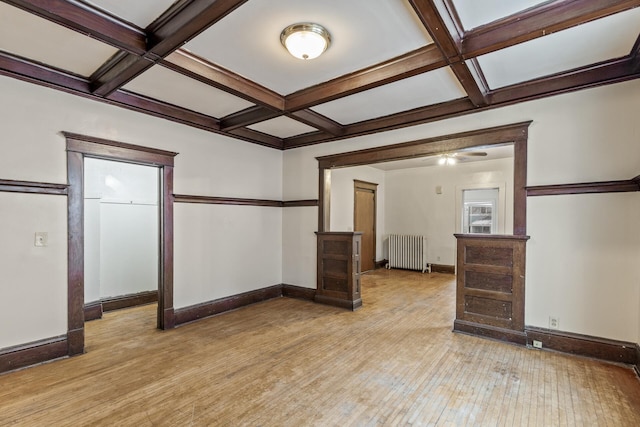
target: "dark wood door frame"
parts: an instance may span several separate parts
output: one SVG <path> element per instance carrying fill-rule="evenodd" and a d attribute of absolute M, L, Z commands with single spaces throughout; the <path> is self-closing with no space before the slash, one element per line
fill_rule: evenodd
<path fill-rule="evenodd" d="M 356 194 L 358 190 L 367 191 L 373 193 L 373 200 L 374 204 L 373 211 L 373 264 L 375 269 L 376 256 L 377 224 L 377 188 L 378 184 L 354 179 L 354 231 L 360 231 L 356 229 L 356 221 L 358 204 Z M 361 251 L 361 265 L 363 264 L 364 260 L 362 256 L 364 253 L 364 248 Z M 364 242 L 364 232 L 362 240 Z"/>
<path fill-rule="evenodd" d="M 66 139 L 68 187 L 68 326 L 67 339 L 69 356 L 84 353 L 84 158 L 89 157 L 158 167 L 161 180 L 159 194 L 160 213 L 159 230 L 160 235 L 159 262 L 158 329 L 171 329 L 175 326 L 173 300 L 173 174 L 174 158 L 177 153 L 65 132 L 62 132 Z"/>
<path fill-rule="evenodd" d="M 374 164 L 387 161 L 407 159 L 439 154 L 467 148 L 507 144 L 514 144 L 514 235 L 526 235 L 526 203 L 527 151 L 528 129 L 531 121 L 424 139 L 403 143 L 343 153 L 325 156 L 317 157 L 319 164 L 319 187 L 318 232 L 324 232 L 330 230 L 330 216 L 331 170 L 336 168 Z"/>

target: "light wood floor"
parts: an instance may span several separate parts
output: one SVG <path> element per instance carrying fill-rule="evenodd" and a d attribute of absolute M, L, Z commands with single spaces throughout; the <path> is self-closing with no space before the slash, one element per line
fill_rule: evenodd
<path fill-rule="evenodd" d="M 629 368 L 555 353 L 523 348 L 450 332 L 454 316 L 454 279 L 449 275 L 379 270 L 363 278 L 364 307 L 355 313 L 298 300 L 279 298 L 165 332 L 155 330 L 155 306 L 149 306 L 109 313 L 103 319 L 87 323 L 87 354 L 0 376 L 0 425 L 74 425 L 188 426 L 219 425 L 229 426 L 462 425 L 546 426 L 563 425 L 640 426 L 640 381 Z"/>

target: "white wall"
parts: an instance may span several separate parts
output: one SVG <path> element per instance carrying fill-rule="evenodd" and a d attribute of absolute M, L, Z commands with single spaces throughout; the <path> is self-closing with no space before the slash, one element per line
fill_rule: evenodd
<path fill-rule="evenodd" d="M 175 193 L 284 200 L 317 199 L 317 156 L 373 147 L 533 119 L 529 134 L 528 163 L 528 185 L 629 179 L 640 172 L 640 122 L 636 117 L 640 107 L 640 79 L 408 128 L 282 152 L 258 146 L 4 77 L 0 77 L 1 150 L 0 179 L 66 183 L 66 152 L 62 130 L 179 152 L 175 169 Z M 638 193 L 620 195 L 562 196 L 529 198 L 528 226 L 531 238 L 528 244 L 526 317 L 529 325 L 547 327 L 550 302 L 563 330 L 631 341 L 640 341 L 639 304 L 617 304 L 623 301 L 639 301 L 638 246 L 631 220 L 620 212 L 638 212 Z M 318 208 L 260 208 L 175 204 L 175 275 L 176 307 L 282 282 L 314 288 L 315 284 L 315 235 Z M 0 348 L 66 333 L 66 201 L 64 196 L 0 193 L 2 240 L 0 244 L 1 298 L 0 324 L 13 326 L 0 329 Z M 582 225 L 603 219 L 593 211 L 604 207 L 608 221 L 599 221 L 599 234 L 574 244 L 573 236 L 553 232 L 557 222 L 570 225 L 569 219 L 588 214 Z M 631 248 L 627 251 L 617 250 L 616 271 L 605 282 L 599 274 L 583 274 L 575 278 L 566 272 L 586 272 L 593 268 L 593 260 L 603 247 Z M 48 231 L 49 247 L 33 248 L 33 232 Z M 562 284 L 563 293 L 580 299 L 560 300 L 549 283 Z M 265 254 L 266 260 L 247 267 L 247 254 Z M 548 270 L 547 260 L 563 260 L 563 274 L 559 268 Z M 221 258 L 228 263 L 214 272 L 210 264 Z M 226 228 L 208 228 L 211 221 L 222 221 Z M 582 256 L 568 256 L 568 247 Z M 602 292 L 608 287 L 621 292 Z M 579 316 L 590 312 L 589 321 Z M 623 227 L 630 235 L 621 236 Z"/>
<path fill-rule="evenodd" d="M 85 303 L 95 301 L 107 297 L 120 296 L 158 289 L 159 229 L 159 215 L 158 198 L 159 188 L 158 169 L 154 167 L 97 159 L 87 158 L 85 162 L 85 212 L 85 248 Z"/>
<path fill-rule="evenodd" d="M 404 234 L 425 235 L 428 240 L 428 262 L 446 265 L 455 265 L 455 238 L 452 234 L 460 232 L 461 214 L 457 205 L 461 202 L 461 189 L 479 185 L 504 185 L 505 196 L 505 209 L 497 213 L 506 221 L 506 226 L 502 233 L 511 234 L 513 229 L 513 157 L 479 162 L 459 163 L 453 166 L 435 166 L 388 171 L 385 176 L 386 184 L 386 222 L 385 229 L 387 234 Z M 440 185 L 442 194 L 436 194 L 435 187 Z"/>
<path fill-rule="evenodd" d="M 640 198 L 637 193 L 607 193 L 564 196 L 535 197 L 528 199 L 528 211 L 537 221 L 530 221 L 528 232 L 532 237 L 528 244 L 526 305 L 537 309 L 526 311 L 526 324 L 548 327 L 550 316 L 558 317 L 561 330 L 634 342 L 633 332 L 638 322 L 638 300 L 640 296 L 640 272 L 637 253 L 640 247 L 640 231 L 637 214 L 640 203 Z"/>
<path fill-rule="evenodd" d="M 640 107 L 640 80 L 626 82 L 557 96 L 413 127 L 314 146 L 284 151 L 284 199 L 301 199 L 316 198 L 318 189 L 316 156 L 320 156 L 530 120 L 528 152 L 528 185 L 559 184 L 627 179 L 640 174 L 640 121 L 636 118 Z M 611 274 L 620 293 L 595 291 L 609 286 L 597 275 L 581 274 L 574 278 L 555 269 L 541 276 L 546 260 L 561 260 L 565 272 L 583 272 L 592 269 L 592 256 L 569 256 L 566 252 L 568 248 L 581 253 L 598 254 L 603 246 L 599 239 L 574 242 L 572 236 L 551 233 L 556 220 L 554 215 L 557 209 L 559 219 L 589 215 L 588 219 L 595 219 L 591 210 L 587 215 L 578 197 L 566 196 L 529 198 L 527 224 L 531 238 L 528 243 L 526 321 L 531 326 L 548 327 L 549 301 L 554 300 L 554 315 L 559 317 L 562 330 L 636 342 L 640 336 L 638 293 L 640 264 L 637 259 L 640 246 L 630 235 L 619 242 L 619 246 L 630 247 L 629 252 L 617 251 L 619 271 Z M 603 206 L 613 216 L 611 221 L 599 221 L 600 233 L 620 236 L 620 212 L 625 212 L 631 207 L 637 213 L 637 193 L 625 195 L 586 195 L 592 207 Z M 304 238 L 286 230 L 283 244 L 289 254 L 308 251 L 315 241 L 306 237 L 316 228 L 311 221 L 296 221 L 291 211 L 289 221 L 298 224 L 303 223 L 309 228 L 302 233 Z M 285 266 L 284 276 L 292 282 L 308 280 L 316 264 L 300 258 L 294 259 L 303 265 Z M 550 283 L 562 283 L 565 295 L 573 295 L 580 300 L 560 300 L 550 287 Z M 587 322 L 576 313 L 575 301 L 579 301 L 582 310 L 591 314 Z M 620 300 L 636 302 L 613 309 Z M 391 192 L 387 182 L 387 198 Z M 631 226 L 626 219 L 622 224 Z"/>
<path fill-rule="evenodd" d="M 159 231 L 157 205 L 110 203 L 102 202 L 100 207 L 100 298 L 128 295 L 146 291 L 158 290 Z"/>
<path fill-rule="evenodd" d="M 66 280 L 67 262 L 66 199 L 60 196 L 11 193 L 0 192 L 0 322 L 0 348 L 65 334 L 67 325 L 67 287 Z M 34 247 L 34 232 L 48 232 L 48 247 Z"/>
<path fill-rule="evenodd" d="M 330 231 L 354 231 L 354 180 L 365 181 L 371 183 L 378 184 L 376 191 L 376 261 L 382 261 L 385 257 L 383 249 L 384 245 L 385 227 L 385 171 L 368 166 L 354 167 L 335 169 L 331 172 Z"/>
<path fill-rule="evenodd" d="M 174 192 L 184 194 L 282 200 L 282 152 L 89 100 L 2 76 L 0 80 L 0 109 L 2 137 L 0 141 L 0 179 L 61 183 L 67 183 L 65 141 L 60 132 L 66 131 L 178 152 L 174 172 Z M 1 298 L 0 324 L 12 326 L 0 328 L 0 348 L 65 334 L 67 329 L 66 297 L 67 293 L 66 200 L 65 196 L 20 195 L 0 193 L 3 229 L 0 244 Z M 233 227 L 221 230 L 206 227 L 208 223 L 230 216 L 216 206 L 176 204 L 174 224 L 175 240 L 174 290 L 177 297 L 175 305 L 204 302 L 211 297 L 225 296 L 282 282 L 282 208 L 240 207 L 225 224 Z M 34 231 L 48 231 L 50 246 L 44 249 L 33 247 Z M 259 226 L 269 228 L 269 233 L 245 237 L 243 229 L 257 230 Z M 214 274 L 209 271 L 219 252 L 225 265 Z M 247 263 L 248 256 L 256 253 L 256 248 L 269 260 Z M 203 263 L 194 263 L 190 257 L 202 257 Z M 194 216 L 202 226 L 194 227 Z"/>
<path fill-rule="evenodd" d="M 180 278 L 180 286 L 174 288 L 174 306 L 179 308 L 215 299 L 282 283 L 282 214 L 281 209 L 268 207 L 182 204 L 174 204 L 174 214 L 176 224 L 174 242 L 175 276 Z"/>

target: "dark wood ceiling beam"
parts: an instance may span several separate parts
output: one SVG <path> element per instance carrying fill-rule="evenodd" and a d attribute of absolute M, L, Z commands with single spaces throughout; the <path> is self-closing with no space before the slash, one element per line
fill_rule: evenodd
<path fill-rule="evenodd" d="M 462 54 L 465 59 L 471 58 L 511 46 L 613 14 L 639 6 L 640 0 L 554 0 L 493 22 L 466 32 L 462 41 Z"/>
<path fill-rule="evenodd" d="M 238 128 L 228 132 L 229 134 L 242 139 L 252 142 L 252 143 L 269 147 L 278 149 L 282 150 L 284 145 L 282 139 L 269 135 L 247 128 Z"/>
<path fill-rule="evenodd" d="M 591 87 L 624 81 L 640 77 L 640 73 L 634 70 L 634 64 L 631 58 L 627 58 L 596 64 L 538 79 L 513 85 L 495 90 L 490 93 L 491 104 L 501 105 L 535 99 Z"/>
<path fill-rule="evenodd" d="M 109 95 L 107 99 L 112 102 L 140 112 L 144 112 L 154 116 L 168 119 L 180 123 L 206 130 L 213 131 L 219 131 L 220 127 L 219 120 L 215 118 L 180 107 L 140 95 L 125 91 L 119 90 Z"/>
<path fill-rule="evenodd" d="M 147 49 L 146 35 L 144 31 L 104 13 L 90 5 L 73 0 L 2 0 L 6 3 L 17 7 L 45 19 L 120 49 L 140 56 L 145 53 Z"/>
<path fill-rule="evenodd" d="M 467 94 L 470 101 L 477 107 L 487 105 L 488 102 L 487 91 L 482 89 L 473 76 L 469 68 L 465 62 L 455 62 L 450 65 L 453 72 Z"/>
<path fill-rule="evenodd" d="M 518 84 L 492 91 L 488 94 L 490 101 L 488 105 L 481 107 L 476 107 L 467 99 L 462 99 L 403 112 L 380 118 L 361 122 L 346 126 L 345 133 L 341 136 L 329 138 L 319 133 L 284 139 L 285 149 L 321 143 L 340 139 L 386 131 L 454 117 L 480 111 L 588 88 L 640 78 L 640 70 L 635 69 L 636 62 L 631 55 L 626 58 L 585 67 L 536 80 Z"/>
<path fill-rule="evenodd" d="M 639 36 L 636 41 L 632 49 L 630 56 L 633 63 L 633 72 L 640 72 L 640 36 Z"/>
<path fill-rule="evenodd" d="M 90 94 L 90 86 L 88 80 L 82 77 L 73 75 L 51 67 L 36 63 L 25 58 L 20 57 L 4 52 L 0 51 L 0 74 L 47 87 L 61 90 L 68 93 L 72 93 L 84 96 Z"/>
<path fill-rule="evenodd" d="M 435 0 L 408 0 L 424 26 L 427 30 L 438 47 L 450 62 L 454 62 L 459 61 L 461 49 L 461 38 L 453 21 L 448 13 L 444 13 L 446 7 L 442 4 L 441 10 L 444 12 L 439 12 Z"/>
<path fill-rule="evenodd" d="M 281 110 L 284 110 L 284 97 L 254 82 L 182 49 L 178 49 L 161 61 L 162 65 L 179 73 L 235 95 L 256 104 Z"/>
<path fill-rule="evenodd" d="M 0 52 L 0 74 L 10 77 L 73 94 L 86 98 L 169 120 L 179 123 L 253 143 L 278 149 L 283 149 L 282 139 L 246 129 L 238 129 L 231 132 L 224 132 L 220 130 L 219 121 L 215 118 L 201 114 L 179 107 L 120 90 L 112 94 L 107 98 L 95 96 L 90 90 L 90 85 L 88 80 L 51 67 L 35 63 L 25 58 L 18 57 L 4 52 Z"/>
<path fill-rule="evenodd" d="M 92 89 L 97 96 L 107 96 L 124 85 L 169 54 L 247 1 L 248 0 L 192 0 L 180 3 L 179 10 L 171 8 L 166 12 L 166 16 L 162 16 L 147 29 L 149 50 L 142 56 L 129 54 L 124 57 L 120 56 L 113 59 L 112 63 L 102 68 L 104 73 L 92 76 Z"/>
<path fill-rule="evenodd" d="M 344 126 L 316 112 L 309 109 L 303 109 L 305 110 L 300 110 L 287 114 L 287 116 L 332 135 L 337 136 L 344 134 L 345 130 Z"/>
<path fill-rule="evenodd" d="M 436 69 L 446 65 L 443 55 L 435 45 L 430 45 L 381 63 L 303 90 L 296 92 L 285 97 L 285 110 L 289 112 L 303 109 L 380 86 Z"/>
<path fill-rule="evenodd" d="M 244 127 L 267 120 L 281 116 L 282 112 L 273 110 L 262 106 L 253 106 L 226 116 L 221 119 L 221 129 L 225 131 L 230 131 L 239 128 Z"/>
<path fill-rule="evenodd" d="M 486 94 L 477 83 L 467 65 L 461 57 L 461 40 L 457 24 L 444 3 L 439 1 L 440 11 L 434 0 L 410 0 L 410 4 L 433 39 L 435 43 L 445 56 L 448 64 L 470 99 L 475 106 L 483 106 L 487 104 L 488 100 Z"/>
<path fill-rule="evenodd" d="M 471 101 L 463 97 L 462 99 L 446 102 L 419 108 L 375 119 L 360 122 L 345 126 L 345 130 L 341 136 L 328 139 L 326 134 L 318 133 L 308 134 L 284 139 L 284 145 L 285 149 L 298 147 L 316 144 L 333 140 L 370 134 L 378 132 L 386 131 L 451 117 L 455 115 L 473 110 L 475 108 Z"/>

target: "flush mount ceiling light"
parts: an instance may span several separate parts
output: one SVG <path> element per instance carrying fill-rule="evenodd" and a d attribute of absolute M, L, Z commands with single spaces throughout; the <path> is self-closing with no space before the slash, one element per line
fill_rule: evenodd
<path fill-rule="evenodd" d="M 311 23 L 298 23 L 289 26 L 284 29 L 280 36 L 281 42 L 291 55 L 297 58 L 305 60 L 313 59 L 319 56 L 329 47 L 331 40 L 330 35 L 326 29 L 319 24 Z"/>

